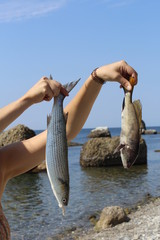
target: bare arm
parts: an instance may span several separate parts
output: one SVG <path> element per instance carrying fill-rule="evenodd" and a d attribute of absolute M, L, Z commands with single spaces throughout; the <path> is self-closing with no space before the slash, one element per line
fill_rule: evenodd
<path fill-rule="evenodd" d="M 67 135 L 69 140 L 73 139 L 79 132 L 83 126 L 89 114 L 102 86 L 103 85 L 96 83 L 98 82 L 93 81 L 92 76 L 90 75 L 74 99 L 66 106 L 65 111 L 66 112 L 68 112 L 67 125 Z M 124 61 L 119 61 L 121 62 L 118 62 L 103 66 L 97 69 L 97 76 L 104 80 L 105 81 L 112 81 L 119 82 L 122 86 L 128 90 L 129 90 L 133 89 L 128 80 L 130 75 L 131 76 L 135 78 L 135 84 L 137 84 L 137 74 L 135 70 L 131 67 Z"/>
<path fill-rule="evenodd" d="M 4 147 L 0 149 L 1 172 L 4 176 L 5 182 L 10 178 L 20 174 L 29 170 L 36 166 L 45 159 L 45 150 L 47 133 L 46 131 L 30 139 Z M 92 76 L 89 77 L 84 84 L 77 94 L 73 99 L 66 107 L 63 111 L 68 113 L 67 125 L 66 126 L 67 136 L 68 140 L 73 139 L 79 132 L 83 126 L 99 93 L 102 85 L 98 83 L 93 80 Z M 131 86 L 123 74 L 124 72 L 128 72 L 128 75 L 135 77 L 135 84 L 137 81 L 137 75 L 135 71 L 128 65 L 123 61 L 117 63 L 109 65 L 104 66 L 97 69 L 97 75 L 102 79 L 106 81 L 115 81 L 119 82 L 126 88 L 128 84 L 131 90 Z M 125 71 L 123 69 L 124 67 Z"/>

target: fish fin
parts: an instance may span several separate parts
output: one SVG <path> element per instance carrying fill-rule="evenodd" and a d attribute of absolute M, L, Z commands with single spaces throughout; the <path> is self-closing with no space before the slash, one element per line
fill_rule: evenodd
<path fill-rule="evenodd" d="M 141 126 L 142 116 L 142 106 L 140 100 L 135 100 L 133 103 L 135 111 L 136 111 L 137 118 L 139 123 L 139 126 Z"/>
<path fill-rule="evenodd" d="M 122 112 L 125 106 L 125 98 L 123 98 L 122 107 Z"/>
<path fill-rule="evenodd" d="M 80 80 L 80 78 L 76 81 L 75 81 L 68 83 L 62 86 L 66 89 L 66 90 L 68 93 L 73 89 Z"/>
<path fill-rule="evenodd" d="M 124 148 L 125 144 L 119 144 L 115 150 L 113 154 L 115 154 L 119 152 L 120 152 L 121 149 Z"/>
<path fill-rule="evenodd" d="M 51 74 L 50 75 L 50 79 L 53 80 L 53 78 Z"/>
<path fill-rule="evenodd" d="M 62 213 L 64 217 L 65 215 L 65 208 L 66 207 L 62 206 Z"/>
<path fill-rule="evenodd" d="M 65 122 L 67 123 L 68 116 L 68 112 L 64 113 Z"/>
<path fill-rule="evenodd" d="M 62 86 L 61 91 L 61 92 L 64 96 L 68 96 L 68 94 L 76 85 L 80 80 L 81 79 L 80 77 L 77 81 L 73 81 Z M 51 74 L 50 73 L 50 77 L 49 77 L 52 81 L 53 79 L 53 78 Z"/>
<path fill-rule="evenodd" d="M 49 124 L 51 119 L 51 115 L 47 115 L 47 127 Z"/>

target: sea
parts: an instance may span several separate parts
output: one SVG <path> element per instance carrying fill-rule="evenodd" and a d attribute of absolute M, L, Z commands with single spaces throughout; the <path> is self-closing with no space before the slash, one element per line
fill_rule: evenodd
<path fill-rule="evenodd" d="M 80 153 L 82 146 L 69 147 L 69 154 L 70 188 L 70 197 L 65 216 L 63 216 L 51 189 L 46 171 L 34 174 L 32 173 L 26 173 L 10 180 L 7 185 L 3 196 L 2 203 L 3 208 L 11 228 L 12 240 L 45 240 L 56 239 L 58 235 L 77 228 L 83 229 L 90 228 L 91 224 L 89 220 L 90 216 L 100 212 L 105 206 L 115 206 L 130 207 L 134 206 L 139 202 L 144 200 L 147 196 L 151 196 L 155 197 L 160 196 L 160 152 L 154 152 L 160 148 L 160 134 L 142 135 L 146 142 L 147 146 L 147 165 L 134 166 L 129 170 L 125 170 L 122 166 L 114 167 L 90 168 L 82 168 L 80 165 Z M 73 141 L 84 144 L 88 139 L 88 135 L 92 129 L 82 129 L 81 131 Z M 112 136 L 120 136 L 120 128 L 108 128 Z M 153 126 L 148 129 L 155 129 L 160 133 L 160 127 Z M 42 132 L 37 129 L 36 134 Z"/>

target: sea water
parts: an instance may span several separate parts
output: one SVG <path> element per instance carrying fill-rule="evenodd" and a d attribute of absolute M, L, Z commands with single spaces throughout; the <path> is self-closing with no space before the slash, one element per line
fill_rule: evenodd
<path fill-rule="evenodd" d="M 155 150 L 160 149 L 160 134 L 154 135 L 143 135 L 147 145 L 147 149 L 148 161 L 147 165 L 134 166 L 128 171 L 121 166 L 117 167 L 99 168 L 83 168 L 79 165 L 81 146 L 69 147 L 69 160 L 70 182 L 70 195 L 69 204 L 66 208 L 66 214 L 64 218 L 62 212 L 59 208 L 56 200 L 51 189 L 49 181 L 46 172 L 42 172 L 37 174 L 27 173 L 17 177 L 9 181 L 3 196 L 2 204 L 4 209 L 5 214 L 10 224 L 12 235 L 12 240 L 32 240 L 46 240 L 52 237 L 56 239 L 56 235 L 70 229 L 74 229 L 74 227 L 90 227 L 89 217 L 107 206 L 111 206 L 116 205 L 124 207 L 132 206 L 143 199 L 149 194 L 153 196 L 160 196 L 160 153 L 155 152 Z M 88 140 L 87 135 L 90 133 L 91 129 L 83 129 L 74 140 L 75 142 L 84 143 Z M 120 134 L 120 128 L 110 128 L 111 136 L 117 136 Z M 151 127 L 159 131 L 160 131 L 160 127 Z"/>

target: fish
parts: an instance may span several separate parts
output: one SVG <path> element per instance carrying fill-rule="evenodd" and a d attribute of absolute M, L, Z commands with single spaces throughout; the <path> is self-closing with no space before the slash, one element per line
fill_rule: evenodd
<path fill-rule="evenodd" d="M 140 145 L 141 131 L 140 129 L 142 117 L 142 105 L 139 99 L 132 102 L 132 97 L 134 85 L 134 78 L 130 76 L 129 82 L 131 83 L 132 87 L 132 91 L 128 91 L 123 88 L 124 90 L 124 97 L 122 106 L 121 121 L 120 143 L 115 151 L 116 154 L 116 152 L 120 152 L 120 154 L 123 166 L 125 169 L 129 169 L 135 162 L 138 156 L 139 152 Z"/>
<path fill-rule="evenodd" d="M 56 98 L 55 96 L 51 113 L 47 118 L 47 131 L 46 154 L 46 162 L 47 174 L 54 194 L 60 208 L 62 208 L 62 214 L 65 215 L 65 208 L 68 204 L 69 198 L 69 192 L 70 188 L 69 183 L 69 178 L 68 155 L 68 147 L 66 133 L 66 127 L 67 117 L 64 116 L 63 107 L 63 102 L 65 98 L 68 94 L 76 85 L 80 79 L 79 80 L 68 83 L 61 88 L 60 93 Z M 51 75 L 49 79 L 53 79 Z"/>

